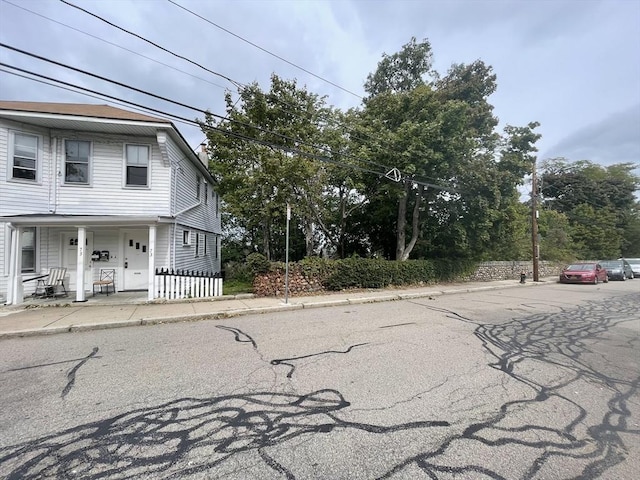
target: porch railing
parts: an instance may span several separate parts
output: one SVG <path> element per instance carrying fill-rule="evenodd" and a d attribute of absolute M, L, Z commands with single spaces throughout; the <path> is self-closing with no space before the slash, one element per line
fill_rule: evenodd
<path fill-rule="evenodd" d="M 161 269 L 156 269 L 154 280 L 154 299 L 171 299 L 204 298 L 209 297 L 222 296 L 223 288 L 223 282 L 221 272 L 213 273 L 197 271 Z"/>

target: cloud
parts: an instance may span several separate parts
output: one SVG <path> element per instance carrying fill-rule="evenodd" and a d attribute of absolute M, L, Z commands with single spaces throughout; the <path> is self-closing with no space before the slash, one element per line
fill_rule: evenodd
<path fill-rule="evenodd" d="M 640 169 L 640 102 L 630 108 L 611 115 L 604 119 L 579 129 L 563 138 L 551 148 L 543 153 L 545 158 L 564 157 L 571 161 L 580 160 L 586 160 L 605 165 L 610 165 L 616 163 L 636 163 Z"/>

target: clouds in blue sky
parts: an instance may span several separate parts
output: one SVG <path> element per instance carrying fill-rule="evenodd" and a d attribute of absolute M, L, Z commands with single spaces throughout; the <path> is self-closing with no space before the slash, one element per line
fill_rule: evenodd
<path fill-rule="evenodd" d="M 589 159 L 604 164 L 640 161 L 640 0 L 447 0 L 437 1 L 395 0 L 307 1 L 173 0 L 204 18 L 199 18 L 166 0 L 114 1 L 68 0 L 245 85 L 256 80 L 266 88 L 273 72 L 285 78 L 295 78 L 314 92 L 328 96 L 328 102 L 342 108 L 358 106 L 360 99 L 268 54 L 211 24 L 210 21 L 358 95 L 364 95 L 362 87 L 368 73 L 374 70 L 383 52 L 396 52 L 413 36 L 431 40 L 436 70 L 444 74 L 452 63 L 467 63 L 479 59 L 492 66 L 498 78 L 498 89 L 491 99 L 501 124 L 524 125 L 533 120 L 541 122 L 540 158 L 563 156 L 573 160 Z M 109 26 L 57 0 L 0 0 L 0 42 L 119 80 L 200 108 L 223 114 L 225 88 L 234 90 L 234 85 Z M 193 118 L 199 114 L 82 76 L 0 48 L 0 61 Z M 105 103 L 91 98 L 0 72 L 0 98 L 11 100 Z M 197 128 L 177 124 L 194 147 L 204 138 Z"/>

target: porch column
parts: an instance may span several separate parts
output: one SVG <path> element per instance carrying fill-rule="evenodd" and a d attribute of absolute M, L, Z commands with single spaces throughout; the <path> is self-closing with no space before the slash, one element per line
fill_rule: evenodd
<path fill-rule="evenodd" d="M 85 266 L 86 246 L 86 231 L 85 227 L 78 227 L 78 243 L 77 256 L 76 279 L 76 298 L 75 302 L 86 302 L 85 293 Z"/>
<path fill-rule="evenodd" d="M 156 233 L 156 225 L 149 225 L 148 254 L 148 300 L 150 301 L 154 299 L 154 293 L 155 284 L 154 286 L 155 274 L 155 255 Z"/>
<path fill-rule="evenodd" d="M 8 292 L 7 293 L 7 303 L 15 305 L 23 303 L 23 288 L 21 272 L 22 270 L 22 234 L 23 230 L 21 227 L 11 228 L 10 257 L 9 264 Z"/>

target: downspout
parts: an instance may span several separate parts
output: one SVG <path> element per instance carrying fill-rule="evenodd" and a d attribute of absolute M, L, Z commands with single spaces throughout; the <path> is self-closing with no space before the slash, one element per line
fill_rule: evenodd
<path fill-rule="evenodd" d="M 51 213 L 55 214 L 57 212 L 58 198 L 58 174 L 59 170 L 58 161 L 58 156 L 57 137 L 53 137 L 53 149 L 52 158 L 51 162 L 53 167 L 52 177 L 53 191 L 53 209 L 50 209 Z"/>
<path fill-rule="evenodd" d="M 173 172 L 173 176 L 172 195 L 170 209 L 171 215 L 174 219 L 173 226 L 173 240 L 171 260 L 171 268 L 175 271 L 175 260 L 177 252 L 176 247 L 177 221 L 177 219 L 174 213 L 175 212 L 176 204 L 177 178 L 178 169 L 179 161 L 175 161 L 177 162 L 172 162 Z"/>

